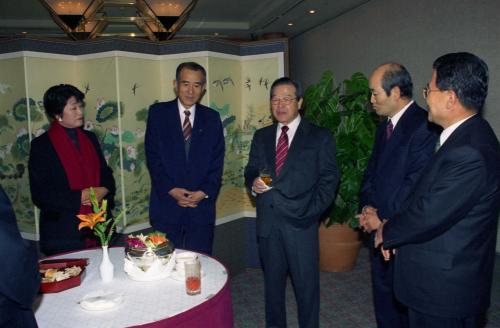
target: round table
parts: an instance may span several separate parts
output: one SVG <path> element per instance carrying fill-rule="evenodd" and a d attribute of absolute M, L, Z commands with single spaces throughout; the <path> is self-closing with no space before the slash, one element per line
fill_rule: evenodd
<path fill-rule="evenodd" d="M 100 248 L 78 251 L 50 257 L 51 258 L 89 258 L 89 264 L 86 269 L 80 286 L 57 293 L 39 295 L 34 307 L 36 319 L 40 328 L 49 327 L 107 327 L 209 327 L 220 328 L 233 326 L 233 318 L 228 274 L 224 266 L 216 260 L 208 256 L 199 254 L 201 264 L 203 272 L 201 294 L 191 296 L 186 294 L 184 281 L 175 280 L 170 278 L 149 282 L 140 282 L 131 280 L 123 270 L 124 258 L 124 249 L 119 247 L 109 249 L 110 258 L 114 266 L 114 281 L 105 284 L 101 282 L 98 268 L 103 253 Z M 87 293 L 102 290 L 122 293 L 124 297 L 124 302 L 114 309 L 100 311 L 88 311 L 81 308 L 79 302 Z"/>

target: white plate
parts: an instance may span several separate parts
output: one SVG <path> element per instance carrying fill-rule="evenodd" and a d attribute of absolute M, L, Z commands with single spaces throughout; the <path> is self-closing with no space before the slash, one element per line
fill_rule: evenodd
<path fill-rule="evenodd" d="M 123 294 L 107 290 L 98 290 L 87 294 L 83 297 L 79 304 L 84 310 L 93 311 L 101 311 L 113 309 L 115 308 L 123 302 Z"/>

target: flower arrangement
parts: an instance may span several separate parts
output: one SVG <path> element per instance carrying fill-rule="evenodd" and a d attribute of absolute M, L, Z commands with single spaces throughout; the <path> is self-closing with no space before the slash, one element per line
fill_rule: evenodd
<path fill-rule="evenodd" d="M 128 235 L 126 242 L 130 248 L 148 248 L 155 249 L 160 246 L 164 244 L 168 241 L 165 234 L 157 231 L 155 231 L 145 235 L 141 234 L 137 235 Z"/>
<path fill-rule="evenodd" d="M 85 214 L 78 214 L 77 217 L 81 221 L 78 227 L 78 231 L 84 228 L 88 228 L 93 231 L 94 235 L 98 237 L 101 245 L 104 246 L 108 246 L 110 242 L 116 227 L 116 224 L 122 219 L 124 212 L 123 210 L 116 218 L 107 219 L 107 199 L 102 200 L 100 207 L 95 194 L 95 190 L 91 187 L 89 193 L 89 197 L 91 202 L 93 213 Z"/>

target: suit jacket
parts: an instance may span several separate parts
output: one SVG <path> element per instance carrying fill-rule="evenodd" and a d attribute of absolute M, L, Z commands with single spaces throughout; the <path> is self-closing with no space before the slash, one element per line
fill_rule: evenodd
<path fill-rule="evenodd" d="M 150 207 L 149 212 L 152 226 L 163 231 L 167 231 L 169 225 L 180 225 L 182 215 L 189 215 L 190 221 L 186 224 L 195 224 L 199 226 L 213 226 L 215 219 L 215 203 L 221 184 L 225 146 L 221 119 L 218 112 L 197 103 L 194 123 L 192 129 L 188 158 L 186 156 L 181 122 L 177 103 L 177 99 L 169 102 L 156 103 L 150 107 L 145 140 L 146 157 L 151 179 Z M 181 187 L 192 191 L 201 190 L 210 197 L 201 201 L 196 208 L 182 208 L 177 203 L 168 193 L 173 187 Z"/>
<path fill-rule="evenodd" d="M 395 215 L 383 228 L 384 247 L 389 248 L 397 248 L 394 286 L 396 297 L 409 307 L 423 313 L 445 317 L 466 317 L 483 313 L 489 307 L 500 200 L 500 147 L 497 139 L 489 124 L 478 115 L 468 119 L 456 129 L 433 157 L 416 185 L 401 214 Z"/>
<path fill-rule="evenodd" d="M 42 250 L 46 255 L 83 248 L 85 244 L 83 239 L 85 235 L 91 235 L 86 229 L 79 231 L 78 226 L 79 221 L 76 217 L 80 210 L 81 198 L 81 191 L 75 191 L 70 189 L 65 170 L 47 133 L 32 140 L 28 165 L 31 195 L 33 203 L 40 209 L 40 245 Z M 115 190 L 115 183 L 112 172 L 104 158 L 98 141 L 94 133 L 84 130 L 95 148 L 100 160 L 100 176 L 101 182 L 100 186 L 106 187 L 109 191 L 107 196 L 109 208 L 112 209 Z"/>
<path fill-rule="evenodd" d="M 427 112 L 414 102 L 407 109 L 398 122 L 389 141 L 385 140 L 385 135 L 387 120 L 380 123 L 377 129 L 372 153 L 367 168 L 365 172 L 360 195 L 360 206 L 371 205 L 378 209 L 379 218 L 390 218 L 400 211 L 402 203 L 410 194 L 412 188 L 434 152 L 438 135 L 435 130 L 441 129 L 427 121 Z"/>
<path fill-rule="evenodd" d="M 23 240 L 18 229 L 15 216 L 9 200 L 3 189 L 0 186 L 0 257 L 2 260 L 2 268 L 0 271 L 0 327 L 36 327 L 36 322 L 31 307 L 39 289 L 40 279 L 40 275 L 38 271 L 38 256 L 35 248 L 28 246 L 27 242 Z"/>
<path fill-rule="evenodd" d="M 291 225 L 297 228 L 306 228 L 318 222 L 321 215 L 333 201 L 340 174 L 336 165 L 335 156 L 335 145 L 331 134 L 327 129 L 321 128 L 309 123 L 306 119 L 302 118 L 288 151 L 287 157 L 279 176 L 275 177 L 276 136 L 277 123 L 256 131 L 252 143 L 248 163 L 245 169 L 245 184 L 250 190 L 253 182 L 263 168 L 268 168 L 271 172 L 273 189 L 257 196 L 257 235 L 264 237 L 269 235 L 274 225 Z"/>

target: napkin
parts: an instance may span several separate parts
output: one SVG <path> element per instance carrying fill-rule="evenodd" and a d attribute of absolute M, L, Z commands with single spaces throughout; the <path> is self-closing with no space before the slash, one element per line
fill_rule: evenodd
<path fill-rule="evenodd" d="M 110 291 L 102 290 L 98 290 L 85 295 L 79 303 L 82 308 L 89 311 L 100 311 L 112 309 L 116 307 L 123 302 L 123 294 Z"/>

